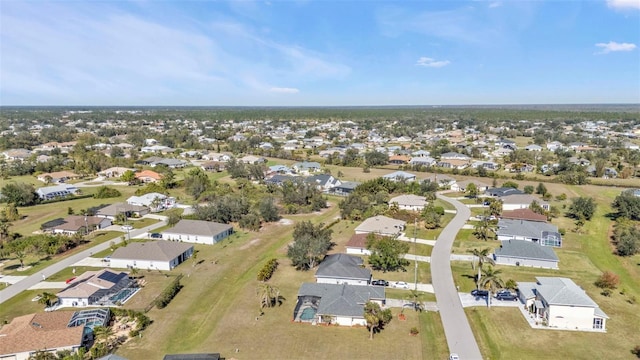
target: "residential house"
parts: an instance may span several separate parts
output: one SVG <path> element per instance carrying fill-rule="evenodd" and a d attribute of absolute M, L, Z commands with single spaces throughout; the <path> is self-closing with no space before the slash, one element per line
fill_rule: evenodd
<path fill-rule="evenodd" d="M 371 233 L 378 234 L 384 236 L 396 236 L 403 232 L 407 223 L 404 221 L 391 218 L 382 215 L 378 215 L 367 219 L 363 221 L 360 225 L 355 228 L 355 234 Z"/>
<path fill-rule="evenodd" d="M 166 196 L 166 195 L 158 193 L 150 193 L 139 196 L 132 196 L 127 199 L 127 204 L 131 205 L 144 206 L 148 208 L 153 212 L 161 211 L 165 209 L 169 209 L 175 207 L 175 198 Z"/>
<path fill-rule="evenodd" d="M 267 161 L 264 157 L 260 157 L 251 155 L 248 155 L 238 159 L 239 162 L 247 164 L 263 164 L 267 162 Z"/>
<path fill-rule="evenodd" d="M 424 180 L 427 181 L 433 182 L 437 184 L 439 188 L 448 189 L 452 188 L 455 184 L 457 180 L 450 176 L 443 174 L 433 174 L 435 175 L 431 178 Z"/>
<path fill-rule="evenodd" d="M 490 185 L 487 184 L 477 180 L 466 180 L 458 182 L 457 182 L 450 186 L 451 190 L 461 192 L 466 192 L 467 188 L 469 184 L 474 184 L 478 190 L 479 193 L 482 193 L 489 189 Z"/>
<path fill-rule="evenodd" d="M 212 245 L 221 241 L 229 236 L 233 233 L 233 228 L 231 225 L 214 222 L 198 220 L 190 220 L 182 219 L 174 227 L 162 232 L 162 236 L 163 240 L 170 240 Z"/>
<path fill-rule="evenodd" d="M 529 208 L 518 209 L 505 211 L 502 212 L 501 218 L 505 219 L 520 220 L 534 221 L 541 222 L 547 222 L 547 216 L 545 215 L 536 213 Z"/>
<path fill-rule="evenodd" d="M 10 149 L 3 152 L 2 153 L 2 154 L 8 162 L 19 161 L 21 162 L 27 160 L 30 156 L 31 158 L 32 153 L 30 150 L 24 149 Z"/>
<path fill-rule="evenodd" d="M 531 144 L 523 148 L 527 151 L 538 152 L 542 151 L 542 147 L 538 145 L 534 144 Z"/>
<path fill-rule="evenodd" d="M 45 173 L 41 174 L 37 176 L 37 180 L 47 183 L 63 183 L 68 180 L 77 179 L 81 176 L 70 171 L 57 171 L 59 172 Z"/>
<path fill-rule="evenodd" d="M 428 157 L 430 156 L 430 152 L 425 150 L 418 150 L 411 153 L 412 158 L 413 157 Z"/>
<path fill-rule="evenodd" d="M 354 234 L 345 245 L 347 254 L 362 255 L 371 255 L 371 251 L 367 248 L 366 243 L 369 233 L 363 233 L 359 234 Z M 377 237 L 377 235 L 373 235 Z"/>
<path fill-rule="evenodd" d="M 56 198 L 61 198 L 74 195 L 81 191 L 76 187 L 71 185 L 61 184 L 59 185 L 44 187 L 37 189 L 36 192 L 41 200 L 52 200 Z"/>
<path fill-rule="evenodd" d="M 564 148 L 564 146 L 561 142 L 555 141 L 554 141 L 546 144 L 547 151 L 548 150 L 554 152 L 560 149 L 560 150 Z"/>
<path fill-rule="evenodd" d="M 137 165 L 150 166 L 150 165 L 159 161 L 163 160 L 163 158 L 162 157 L 152 156 L 150 157 L 138 160 L 134 163 Z"/>
<path fill-rule="evenodd" d="M 302 179 L 304 178 L 290 175 L 284 175 L 276 174 L 265 180 L 265 184 L 271 184 L 280 186 L 286 182 L 288 181 L 293 182 L 299 182 L 304 180 Z"/>
<path fill-rule="evenodd" d="M 366 321 L 364 317 L 364 305 L 370 301 L 383 305 L 386 299 L 384 286 L 366 286 L 342 284 L 310 283 L 303 283 L 298 293 L 298 297 L 292 319 L 297 322 L 307 322 L 315 324 L 335 324 L 343 326 L 366 326 Z"/>
<path fill-rule="evenodd" d="M 150 183 L 155 182 L 153 183 L 160 181 L 163 177 L 163 175 L 151 170 L 144 170 L 135 174 L 135 178 L 143 182 L 144 183 Z"/>
<path fill-rule="evenodd" d="M 394 182 L 411 182 L 416 180 L 416 175 L 407 172 L 401 171 L 396 171 L 385 175 L 381 177 L 383 178 Z"/>
<path fill-rule="evenodd" d="M 512 240 L 529 241 L 538 243 L 543 246 L 562 247 L 562 238 L 557 227 L 551 224 L 535 221 L 504 219 L 499 219 L 498 225 L 497 236 L 498 240 Z"/>
<path fill-rule="evenodd" d="M 97 210 L 95 214 L 96 217 L 106 218 L 111 220 L 115 220 L 118 214 L 124 214 L 128 217 L 141 217 L 149 213 L 149 208 L 145 206 L 139 205 L 133 205 L 123 202 L 119 202 L 121 203 L 116 203 L 105 206 Z"/>
<path fill-rule="evenodd" d="M 440 159 L 443 160 L 465 160 L 469 161 L 470 157 L 467 155 L 459 153 L 453 152 L 448 152 L 440 155 Z"/>
<path fill-rule="evenodd" d="M 134 168 L 118 167 L 112 167 L 107 169 L 106 169 L 98 173 L 98 175 L 103 176 L 107 178 L 117 178 L 122 176 L 125 172 L 130 171 L 134 172 L 134 173 L 138 170 Z"/>
<path fill-rule="evenodd" d="M 172 169 L 183 168 L 185 167 L 190 163 L 186 161 L 181 159 L 165 158 L 164 159 L 154 162 L 149 165 L 152 167 L 161 166 L 165 166 Z"/>
<path fill-rule="evenodd" d="M 507 265 L 533 267 L 553 269 L 558 269 L 558 264 L 559 260 L 553 249 L 547 246 L 542 246 L 536 243 L 526 241 L 509 240 L 501 242 L 500 248 L 495 249 L 493 256 L 494 261 L 498 264 L 503 265 Z"/>
<path fill-rule="evenodd" d="M 519 296 L 526 308 L 535 319 L 547 327 L 567 330 L 588 331 L 605 332 L 607 316 L 591 298 L 587 295 L 585 291 L 570 279 L 559 277 L 536 277 L 537 282 L 518 282 Z"/>
<path fill-rule="evenodd" d="M 170 153 L 174 151 L 175 150 L 171 148 L 166 146 L 158 145 L 152 145 L 150 146 L 146 146 L 141 148 L 141 152 L 144 153 Z"/>
<path fill-rule="evenodd" d="M 345 254 L 332 254 L 326 256 L 319 266 L 315 276 L 317 283 L 360 285 L 369 285 L 372 276 L 370 270 L 364 267 L 363 259 L 357 256 Z"/>
<path fill-rule="evenodd" d="M 441 160 L 436 163 L 436 166 L 444 168 L 453 169 L 464 169 L 470 166 L 470 160 L 454 159 L 449 159 L 445 160 Z"/>
<path fill-rule="evenodd" d="M 305 161 L 303 162 L 299 162 L 294 164 L 292 167 L 298 174 L 306 175 L 320 171 L 321 167 L 321 165 L 317 162 L 309 162 Z"/>
<path fill-rule="evenodd" d="M 412 157 L 410 161 L 409 160 L 409 165 L 414 166 L 423 166 L 428 167 L 433 166 L 436 164 L 436 160 L 434 158 L 427 156 L 419 156 L 417 157 Z"/>
<path fill-rule="evenodd" d="M 324 192 L 328 192 L 332 188 L 341 184 L 340 180 L 335 178 L 331 175 L 323 174 L 318 174 L 305 178 L 303 182 L 316 186 L 320 190 Z"/>
<path fill-rule="evenodd" d="M 501 198 L 502 197 L 515 194 L 524 194 L 524 192 L 520 190 L 514 188 L 508 187 L 502 187 L 500 188 L 492 188 L 485 191 L 485 194 L 489 196 Z"/>
<path fill-rule="evenodd" d="M 392 164 L 399 165 L 403 165 L 409 163 L 410 159 L 408 156 L 404 155 L 393 155 L 389 157 L 389 163 Z"/>
<path fill-rule="evenodd" d="M 397 205 L 400 210 L 422 211 L 428 203 L 426 197 L 410 194 L 406 195 L 402 195 L 392 198 L 389 202 L 389 206 Z"/>
<path fill-rule="evenodd" d="M 527 194 L 513 194 L 509 195 L 503 196 L 499 199 L 503 202 L 503 211 L 507 211 L 512 210 L 529 208 L 533 202 L 537 202 L 539 206 L 546 210 L 550 210 L 550 204 L 534 196 Z"/>
<path fill-rule="evenodd" d="M 203 163 L 200 166 L 203 170 L 213 172 L 221 172 L 225 170 L 226 168 L 226 164 L 225 162 L 213 161 L 207 161 Z"/>
<path fill-rule="evenodd" d="M 85 333 L 85 326 L 70 326 L 71 320 L 76 313 L 72 311 L 57 311 L 53 312 L 34 313 L 13 318 L 10 322 L 0 328 L 0 359 L 21 360 L 33 359 L 38 352 L 45 352 L 55 356 L 56 352 L 69 351 L 75 353 L 82 347 L 87 346 L 91 340 L 90 335 Z"/>
<path fill-rule="evenodd" d="M 104 306 L 111 306 L 118 302 L 125 300 L 117 297 L 124 289 L 129 289 L 133 287 L 132 282 L 127 273 L 106 269 L 98 271 L 87 271 L 73 280 L 64 289 L 57 293 L 58 301 L 60 307 L 82 307 L 95 305 Z"/>
<path fill-rule="evenodd" d="M 170 270 L 182 263 L 192 256 L 194 249 L 194 245 L 181 242 L 163 241 L 139 242 L 133 242 L 124 247 L 117 248 L 112 254 L 110 259 L 109 266 L 113 268 L 132 268 L 156 270 Z"/>
<path fill-rule="evenodd" d="M 347 196 L 353 192 L 361 183 L 359 182 L 346 181 L 344 182 L 339 183 L 341 184 L 335 186 L 330 189 L 330 193 L 334 195 L 345 196 Z"/>
<path fill-rule="evenodd" d="M 202 156 L 202 160 L 211 161 L 223 162 L 227 162 L 231 159 L 231 155 L 225 154 L 212 152 Z"/>
<path fill-rule="evenodd" d="M 87 234 L 93 231 L 106 228 L 112 224 L 111 220 L 107 218 L 94 216 L 70 215 L 63 219 L 61 218 L 46 222 L 41 227 L 44 231 L 51 232 L 55 234 L 71 235 L 80 234 Z"/>

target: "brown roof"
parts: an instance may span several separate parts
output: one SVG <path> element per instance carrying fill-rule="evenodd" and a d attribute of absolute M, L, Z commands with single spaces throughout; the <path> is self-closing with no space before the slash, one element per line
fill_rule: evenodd
<path fill-rule="evenodd" d="M 14 318 L 10 323 L 0 328 L 0 356 L 24 352 L 62 348 L 67 347 L 80 346 L 82 342 L 83 330 L 84 326 L 70 327 L 66 327 L 74 312 L 72 311 L 55 311 L 50 312 L 31 314 Z"/>
<path fill-rule="evenodd" d="M 508 211 L 503 211 L 502 218 L 506 219 L 525 220 L 543 222 L 547 222 L 547 216 L 533 212 L 530 208 L 525 208 L 523 209 L 519 209 Z"/>
<path fill-rule="evenodd" d="M 57 171 L 59 172 L 44 173 L 39 175 L 38 177 L 45 178 L 43 177 L 49 176 L 53 179 L 68 178 L 74 178 L 79 177 L 79 175 L 69 171 Z"/>
<path fill-rule="evenodd" d="M 158 180 L 162 179 L 162 175 L 156 172 L 149 170 L 145 170 L 135 174 L 135 177 L 138 178 L 147 177 L 152 178 L 156 180 Z"/>
<path fill-rule="evenodd" d="M 369 233 L 365 233 L 361 234 L 354 234 L 347 243 L 345 247 L 358 248 L 366 248 L 366 241 L 368 236 L 372 234 Z M 380 238 L 380 236 L 374 234 L 375 238 Z"/>
<path fill-rule="evenodd" d="M 71 215 L 64 219 L 64 223 L 54 227 L 51 229 L 55 229 L 71 231 L 77 231 L 85 226 L 85 224 L 90 227 L 95 226 L 101 223 L 105 219 L 100 217 L 90 216 L 86 216 L 78 215 Z"/>
<path fill-rule="evenodd" d="M 124 272 L 105 269 L 98 271 L 87 271 L 72 281 L 69 286 L 58 293 L 57 296 L 61 298 L 88 298 L 99 290 L 112 288 L 116 283 L 106 280 L 109 278 L 115 278 Z M 106 273 L 110 273 L 108 277 L 100 276 Z"/>

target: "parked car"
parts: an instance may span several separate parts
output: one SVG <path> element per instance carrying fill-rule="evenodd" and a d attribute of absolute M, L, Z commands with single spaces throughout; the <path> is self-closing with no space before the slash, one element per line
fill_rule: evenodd
<path fill-rule="evenodd" d="M 123 225 L 121 226 L 122 230 L 132 230 L 133 228 L 133 226 L 131 225 L 125 224 L 127 225 Z"/>
<path fill-rule="evenodd" d="M 496 295 L 496 299 L 498 300 L 505 301 L 517 301 L 518 299 L 519 298 L 515 295 L 509 292 L 504 292 Z"/>
<path fill-rule="evenodd" d="M 160 233 L 151 233 L 150 236 L 150 238 L 156 239 L 160 239 L 162 238 L 162 234 Z"/>
<path fill-rule="evenodd" d="M 475 289 L 471 291 L 471 295 L 478 297 L 485 297 L 489 294 L 487 290 L 477 289 Z"/>
<path fill-rule="evenodd" d="M 460 360 L 459 355 L 455 353 L 451 353 L 449 357 L 449 360 Z"/>
<path fill-rule="evenodd" d="M 371 285 L 382 286 L 389 286 L 389 282 L 382 279 L 378 279 L 380 280 L 373 280 L 371 283 Z"/>
<path fill-rule="evenodd" d="M 109 255 L 105 257 L 102 259 L 102 262 L 110 262 L 111 258 L 111 255 Z"/>
<path fill-rule="evenodd" d="M 395 288 L 401 288 L 408 289 L 409 287 L 408 283 L 407 283 L 403 281 L 396 281 L 394 285 Z"/>

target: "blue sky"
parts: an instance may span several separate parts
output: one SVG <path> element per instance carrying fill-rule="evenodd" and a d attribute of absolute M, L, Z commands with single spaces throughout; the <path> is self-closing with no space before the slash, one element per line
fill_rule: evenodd
<path fill-rule="evenodd" d="M 63 1 L 52 2 L 0 0 L 0 105 L 215 105 L 244 106 L 407 105 L 599 103 L 640 103 L 640 0 L 540 1 L 275 1 Z"/>

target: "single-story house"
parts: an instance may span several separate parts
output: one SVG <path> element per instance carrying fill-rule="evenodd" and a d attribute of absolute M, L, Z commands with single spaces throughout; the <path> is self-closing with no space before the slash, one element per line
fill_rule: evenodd
<path fill-rule="evenodd" d="M 321 167 L 321 165 L 317 162 L 309 162 L 305 161 L 303 162 L 295 163 L 292 167 L 297 173 L 302 174 L 307 174 L 315 172 L 320 171 Z"/>
<path fill-rule="evenodd" d="M 543 246 L 529 241 L 508 240 L 501 242 L 500 248 L 495 249 L 493 257 L 497 264 L 508 265 L 557 269 L 559 260 L 553 249 L 547 246 Z"/>
<path fill-rule="evenodd" d="M 202 156 L 203 161 L 204 160 L 211 161 L 223 162 L 227 162 L 231 159 L 231 155 L 225 154 L 212 152 Z"/>
<path fill-rule="evenodd" d="M 497 236 L 498 240 L 512 240 L 529 241 L 537 243 L 543 246 L 562 247 L 562 238 L 557 227 L 552 224 L 534 221 L 505 219 L 499 219 L 498 225 Z"/>
<path fill-rule="evenodd" d="M 520 220 L 534 221 L 541 222 L 547 222 L 547 216 L 542 214 L 535 213 L 535 212 L 528 208 L 521 208 L 523 209 L 518 209 L 506 211 L 502 212 L 501 218 L 505 219 Z"/>
<path fill-rule="evenodd" d="M 118 167 L 112 167 L 99 172 L 98 174 L 107 178 L 114 178 L 121 177 L 125 172 L 130 171 L 134 172 L 134 173 L 138 170 L 134 168 Z"/>
<path fill-rule="evenodd" d="M 199 220 L 190 220 L 182 219 L 174 227 L 162 232 L 162 236 L 163 240 L 170 240 L 212 245 L 221 241 L 229 236 L 233 233 L 233 228 L 231 225 Z"/>
<path fill-rule="evenodd" d="M 190 258 L 194 250 L 194 245 L 181 242 L 167 241 L 163 241 L 139 242 L 133 242 L 124 247 L 120 247 L 113 252 L 109 264 L 111 268 L 133 268 L 157 270 L 170 270 Z"/>
<path fill-rule="evenodd" d="M 302 177 L 293 176 L 291 175 L 286 175 L 276 174 L 265 180 L 265 184 L 271 184 L 280 186 L 283 184 L 288 181 L 291 182 L 298 182 L 303 181 Z"/>
<path fill-rule="evenodd" d="M 470 157 L 467 155 L 454 152 L 448 152 L 440 155 L 441 160 L 470 160 Z"/>
<path fill-rule="evenodd" d="M 247 155 L 243 157 L 238 159 L 239 162 L 247 164 L 263 164 L 267 162 L 267 161 L 264 157 L 260 157 L 252 155 Z"/>
<path fill-rule="evenodd" d="M 502 197 L 515 194 L 524 194 L 524 192 L 514 188 L 508 187 L 503 187 L 499 188 L 492 188 L 485 191 L 485 194 L 489 196 L 502 198 L 500 197 Z"/>
<path fill-rule="evenodd" d="M 172 208 L 175 206 L 175 198 L 166 196 L 166 195 L 158 193 L 149 193 L 139 196 L 132 196 L 127 199 L 127 204 L 132 205 L 143 206 L 148 207 L 152 211 L 159 211 Z"/>
<path fill-rule="evenodd" d="M 363 259 L 357 256 L 339 253 L 335 254 L 327 255 L 318 267 L 315 276 L 318 283 L 340 284 L 361 285 L 368 285 L 371 280 L 371 270 L 364 268 L 364 264 Z"/>
<path fill-rule="evenodd" d="M 97 210 L 95 214 L 96 217 L 100 217 L 115 220 L 117 214 L 124 213 L 128 217 L 141 217 L 149 213 L 149 208 L 145 206 L 139 205 L 133 205 L 122 202 L 108 205 Z"/>
<path fill-rule="evenodd" d="M 36 190 L 37 195 L 43 200 L 51 200 L 57 198 L 61 198 L 77 194 L 80 190 L 76 187 L 71 185 L 62 184 L 58 185 L 45 187 L 40 188 Z"/>
<path fill-rule="evenodd" d="M 520 299 L 531 314 L 544 325 L 553 328 L 568 330 L 606 332 L 606 320 L 609 318 L 587 294 L 584 290 L 568 278 L 556 277 L 536 277 L 537 282 L 517 282 Z"/>
<path fill-rule="evenodd" d="M 422 211 L 428 203 L 426 197 L 410 194 L 406 195 L 401 195 L 393 198 L 389 201 L 390 207 L 397 203 L 398 208 L 402 210 L 418 211 Z"/>
<path fill-rule="evenodd" d="M 395 219 L 387 217 L 382 215 L 378 215 L 367 219 L 363 221 L 360 225 L 355 228 L 355 234 L 372 233 L 377 234 L 385 236 L 396 236 L 400 234 L 405 229 L 406 223 L 405 221 Z"/>
<path fill-rule="evenodd" d="M 79 307 L 95 305 L 109 306 L 125 299 L 118 297 L 121 291 L 132 286 L 132 282 L 127 273 L 106 269 L 98 271 L 88 271 L 76 278 L 65 288 L 56 294 L 60 307 Z"/>
<path fill-rule="evenodd" d="M 226 163 L 225 162 L 215 161 L 207 161 L 203 163 L 202 163 L 200 167 L 205 171 L 218 172 L 224 171 L 226 167 Z"/>
<path fill-rule="evenodd" d="M 371 251 L 367 249 L 366 243 L 369 233 L 364 233 L 360 234 L 354 234 L 345 245 L 347 254 L 364 255 L 371 255 Z"/>
<path fill-rule="evenodd" d="M 537 197 L 527 194 L 514 194 L 510 195 L 507 195 L 500 198 L 503 204 L 503 211 L 507 211 L 512 210 L 529 208 L 534 201 L 538 203 L 542 208 L 546 210 L 550 210 L 550 204 Z"/>
<path fill-rule="evenodd" d="M 389 163 L 392 164 L 401 165 L 406 164 L 410 161 L 410 157 L 405 155 L 393 155 L 389 157 Z"/>
<path fill-rule="evenodd" d="M 162 175 L 154 171 L 150 170 L 144 170 L 135 174 L 135 178 L 145 183 L 157 182 L 161 180 L 163 177 Z"/>
<path fill-rule="evenodd" d="M 9 323 L 0 328 L 0 359 L 23 360 L 31 359 L 39 351 L 55 354 L 60 351 L 70 351 L 75 354 L 78 349 L 88 344 L 92 335 L 85 333 L 85 326 L 69 326 L 72 318 L 76 313 L 72 311 L 54 311 L 24 315 L 16 317 Z"/>
<path fill-rule="evenodd" d="M 450 186 L 451 190 L 461 192 L 466 192 L 468 185 L 473 183 L 476 187 L 477 188 L 479 193 L 482 193 L 489 189 L 490 185 L 487 184 L 477 180 L 462 180 L 464 181 L 457 182 L 453 184 Z"/>
<path fill-rule="evenodd" d="M 409 165 L 416 166 L 423 166 L 427 167 L 432 166 L 436 164 L 436 160 L 434 158 L 427 156 L 415 156 L 417 157 L 412 157 L 410 161 L 409 160 Z"/>
<path fill-rule="evenodd" d="M 298 293 L 298 297 L 292 320 L 299 322 L 309 322 L 315 324 L 321 323 L 328 324 L 335 324 L 343 326 L 366 326 L 366 321 L 364 317 L 364 305 L 370 301 L 384 305 L 386 299 L 384 286 L 369 286 L 341 284 L 307 283 L 303 283 Z"/>
<path fill-rule="evenodd" d="M 55 234 L 71 235 L 78 234 L 86 234 L 92 231 L 102 229 L 112 225 L 112 221 L 108 218 L 93 216 L 70 215 L 65 218 L 56 219 L 45 223 L 41 226 L 44 231 L 49 231 Z"/>
<path fill-rule="evenodd" d="M 450 188 L 456 184 L 457 180 L 454 178 L 445 174 L 434 174 L 434 176 L 424 180 L 427 181 L 435 183 L 441 188 L 446 188 L 444 189 Z"/>
<path fill-rule="evenodd" d="M 407 182 L 411 182 L 416 180 L 416 175 L 407 172 L 401 171 L 395 171 L 397 172 L 390 173 L 383 176 L 382 177 L 382 178 L 396 182 L 403 181 Z"/>
<path fill-rule="evenodd" d="M 325 174 L 318 174 L 305 178 L 303 182 L 316 186 L 320 191 L 327 192 L 332 188 L 341 184 L 341 182 L 339 179 L 335 178 L 331 175 Z"/>
<path fill-rule="evenodd" d="M 448 159 L 446 160 L 441 160 L 437 162 L 436 166 L 445 168 L 456 169 L 464 169 L 470 166 L 471 164 L 470 160 L 452 159 Z"/>
<path fill-rule="evenodd" d="M 47 183 L 47 182 L 56 183 L 61 183 L 71 179 L 76 179 L 80 178 L 80 175 L 74 173 L 69 171 L 57 171 L 59 172 L 44 173 L 37 176 L 37 180 Z"/>
<path fill-rule="evenodd" d="M 360 182 L 346 181 L 330 189 L 330 192 L 335 195 L 346 196 L 347 196 L 353 192 L 361 183 Z"/>

